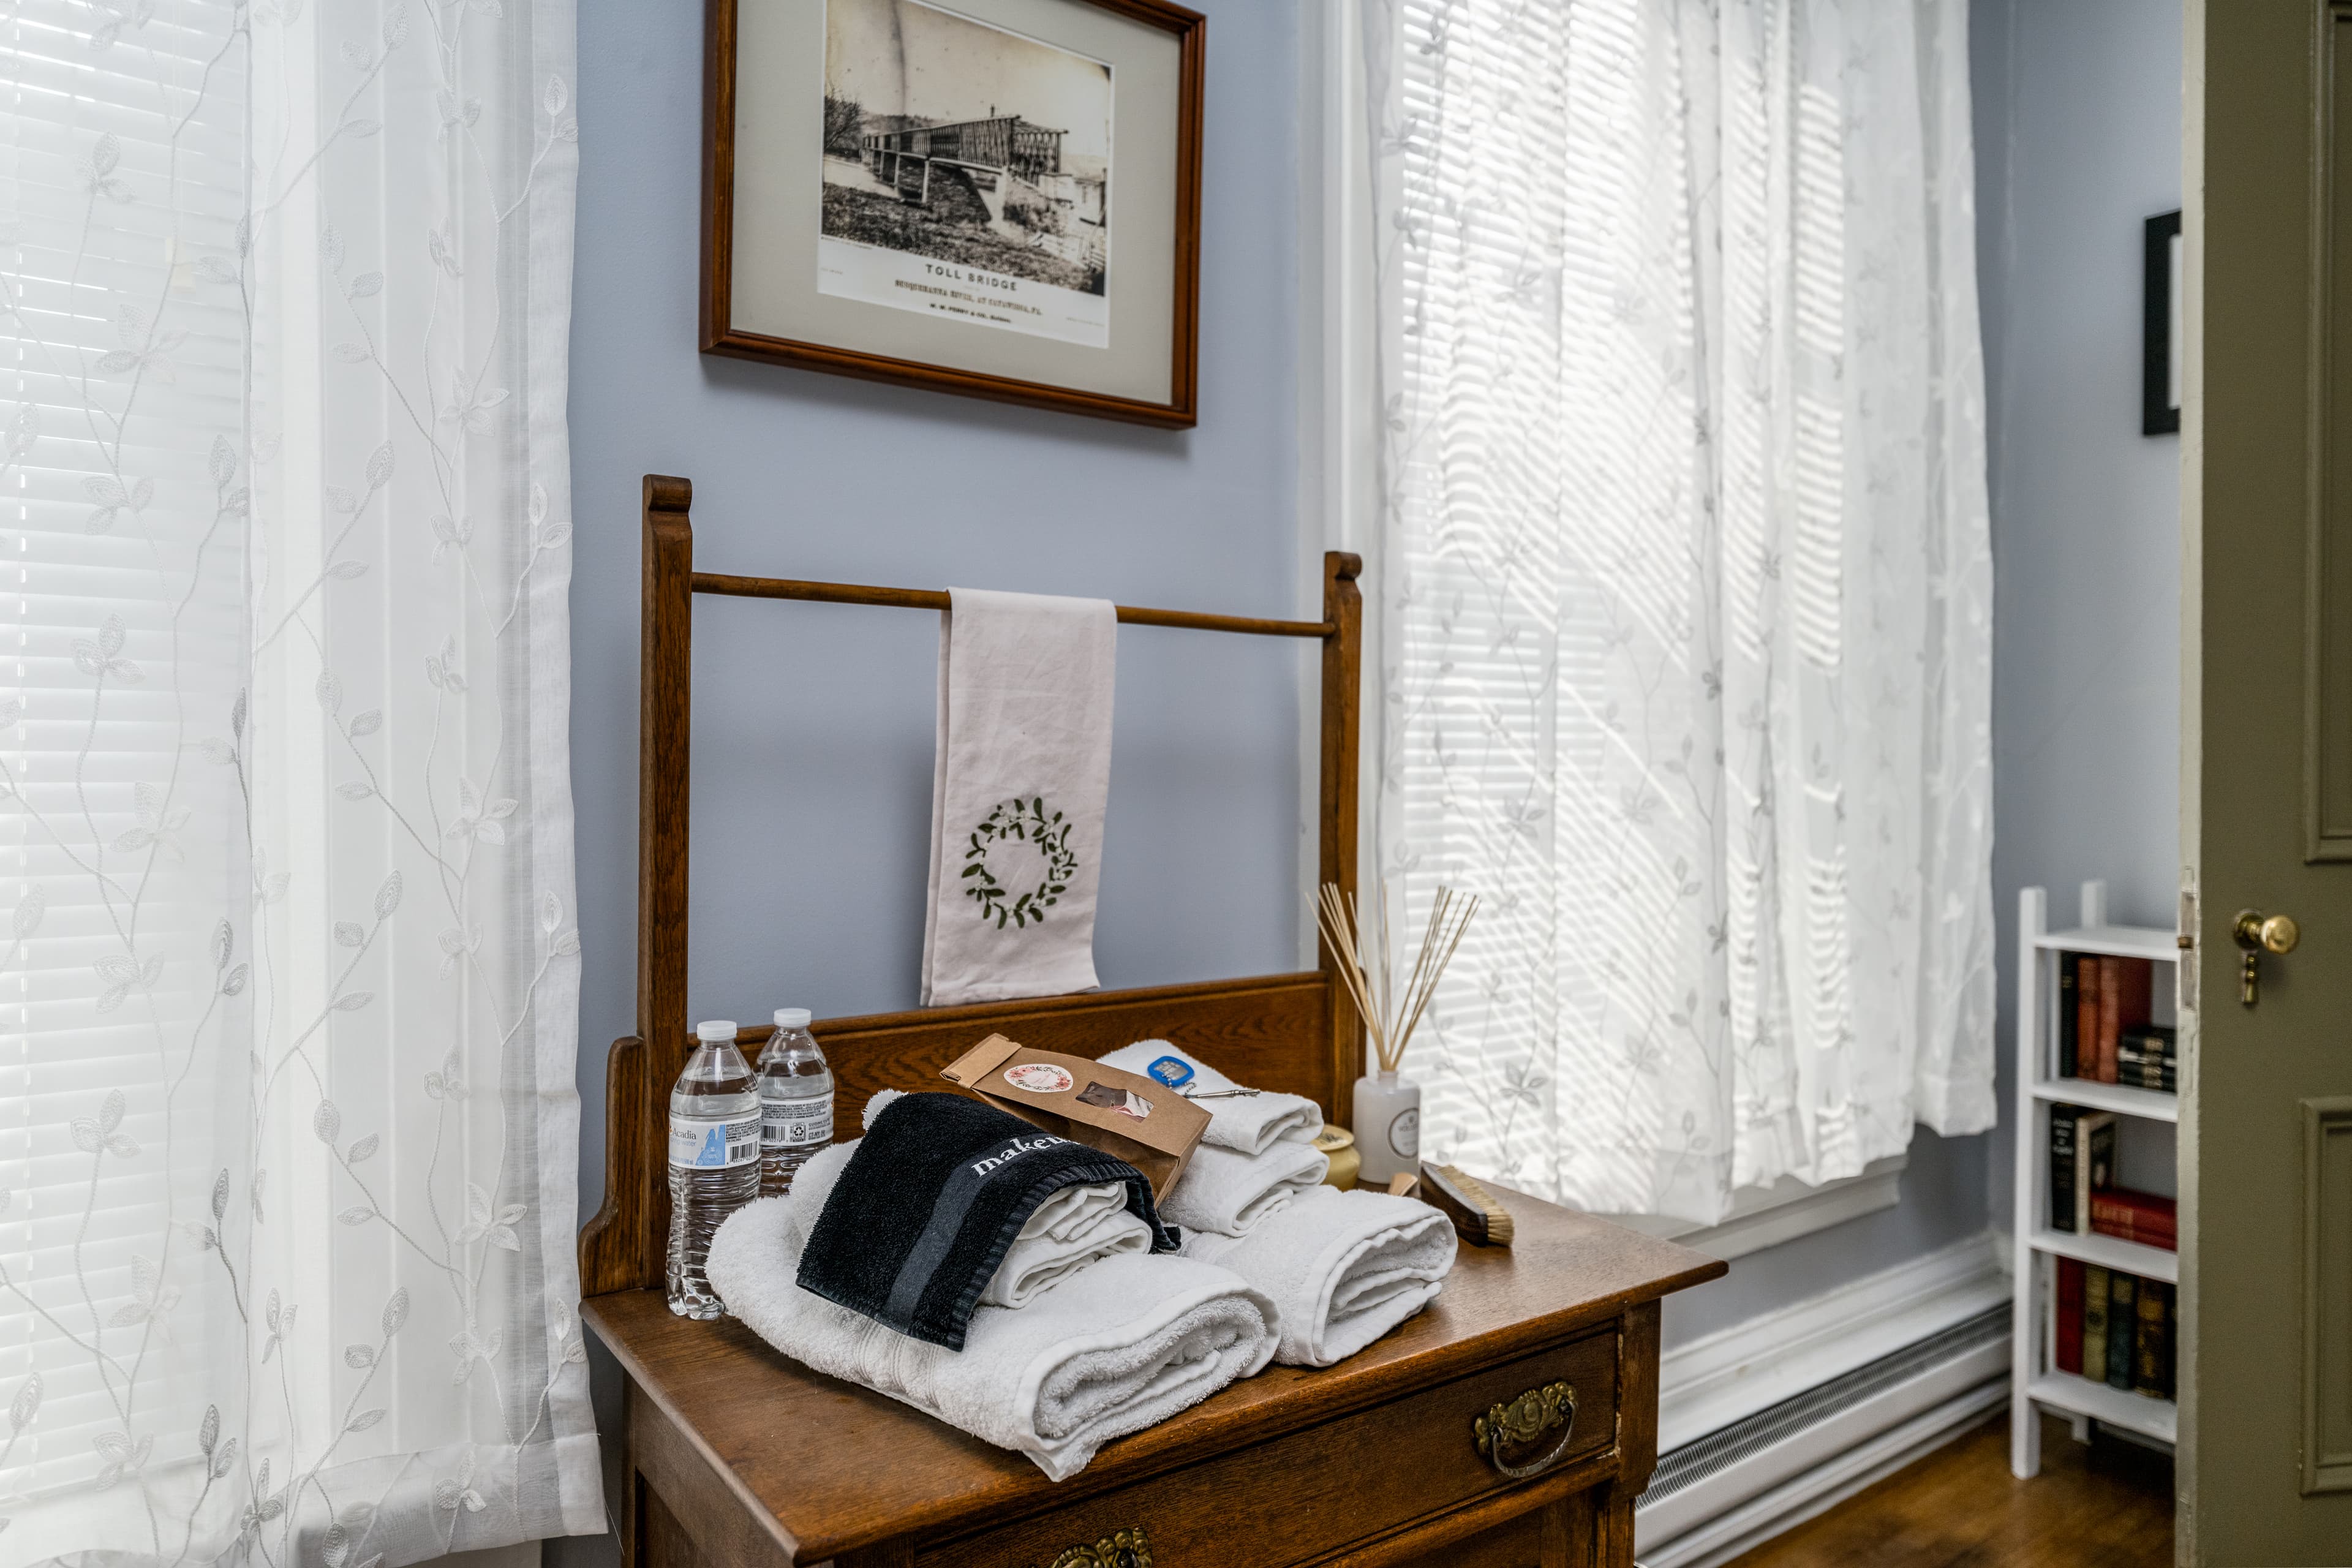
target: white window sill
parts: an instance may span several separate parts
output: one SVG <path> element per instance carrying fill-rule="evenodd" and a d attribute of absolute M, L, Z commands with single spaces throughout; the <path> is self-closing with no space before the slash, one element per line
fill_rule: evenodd
<path fill-rule="evenodd" d="M 1726 1261 L 1773 1247 L 1898 1204 L 1900 1177 L 1908 1157 L 1897 1153 L 1873 1163 L 1854 1177 L 1816 1187 L 1788 1176 L 1767 1187 L 1745 1188 L 1735 1194 L 1730 1215 L 1714 1226 L 1702 1226 L 1685 1219 L 1650 1215 L 1608 1216 L 1612 1222 L 1654 1237 L 1676 1241 Z"/>

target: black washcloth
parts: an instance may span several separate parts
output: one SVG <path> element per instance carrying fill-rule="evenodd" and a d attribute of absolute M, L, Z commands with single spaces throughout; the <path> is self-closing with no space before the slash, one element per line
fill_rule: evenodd
<path fill-rule="evenodd" d="M 898 1097 L 876 1114 L 811 1229 L 796 1279 L 800 1287 L 921 1341 L 961 1351 L 971 1314 L 1006 1252 L 1041 1201 L 1066 1186 L 1124 1182 L 1129 1210 L 1151 1227 L 1154 1251 L 1175 1251 L 1178 1234 L 1159 1221 L 1147 1178 L 1129 1162 L 1044 1131 L 995 1107 L 947 1092 Z"/>

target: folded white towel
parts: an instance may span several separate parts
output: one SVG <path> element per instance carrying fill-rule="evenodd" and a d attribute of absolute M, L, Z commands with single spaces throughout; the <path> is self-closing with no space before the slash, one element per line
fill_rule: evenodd
<path fill-rule="evenodd" d="M 1446 1215 L 1421 1202 L 1382 1194 L 1318 1186 L 1285 1204 L 1243 1238 L 1188 1232 L 1182 1255 L 1231 1269 L 1275 1300 L 1279 1314 L 1280 1347 L 1275 1358 L 1285 1364 L 1327 1366 L 1353 1354 L 1415 1314 L 1438 1293 L 1457 1253 L 1457 1237 Z"/>
<path fill-rule="evenodd" d="M 983 1305 L 1021 1308 L 1076 1272 L 1112 1255 L 1150 1253 L 1152 1239 L 1151 1226 L 1128 1208 L 1128 1188 L 1119 1183 L 1061 1188 L 1040 1204 L 1010 1247 L 979 1299 Z"/>
<path fill-rule="evenodd" d="M 1197 1147 L 1178 1181 L 1158 1206 L 1161 1218 L 1186 1229 L 1243 1237 L 1288 1200 L 1321 1183 L 1328 1169 L 1328 1157 L 1309 1144 L 1280 1141 L 1255 1157 L 1204 1142 Z"/>
<path fill-rule="evenodd" d="M 951 610 L 941 621 L 931 844 L 920 1000 L 926 1007 L 1087 991 L 1098 985 L 1092 947 L 1109 773 L 1117 632 L 1115 608 L 1109 602 L 950 588 Z"/>
<path fill-rule="evenodd" d="M 709 1277 L 731 1313 L 769 1343 L 814 1370 L 875 1389 L 993 1445 L 1024 1454 L 1055 1481 L 1081 1471 L 1105 1442 L 1163 1421 L 1266 1363 L 1276 1345 L 1272 1302 L 1226 1269 L 1175 1256 L 1122 1255 L 1100 1260 L 1019 1310 L 983 1305 L 973 1310 L 961 1352 L 914 1339 L 800 1289 L 795 1282 L 802 1237 L 793 1214 L 806 1199 L 798 1192 L 746 1205 L 724 1223 L 709 1248 Z"/>
<path fill-rule="evenodd" d="M 1146 1040 L 1121 1048 L 1099 1058 L 1105 1064 L 1147 1077 L 1153 1063 L 1168 1057 L 1192 1069 L 1192 1077 L 1179 1086 L 1179 1092 L 1191 1096 L 1209 1092 L 1219 1096 L 1196 1101 L 1212 1118 L 1202 1142 L 1250 1155 L 1261 1154 L 1277 1142 L 1312 1142 L 1324 1121 L 1320 1107 L 1305 1097 L 1267 1091 L 1247 1096 L 1223 1093 L 1242 1087 L 1214 1068 L 1161 1040 Z"/>

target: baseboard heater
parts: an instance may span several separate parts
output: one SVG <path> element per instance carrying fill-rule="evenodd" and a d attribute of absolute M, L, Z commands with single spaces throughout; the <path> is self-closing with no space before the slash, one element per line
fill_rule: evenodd
<path fill-rule="evenodd" d="M 2012 1308 L 2003 1303 L 1663 1455 L 1636 1513 L 1638 1568 L 1713 1568 L 1836 1503 L 1953 1437 L 2007 1400 Z"/>

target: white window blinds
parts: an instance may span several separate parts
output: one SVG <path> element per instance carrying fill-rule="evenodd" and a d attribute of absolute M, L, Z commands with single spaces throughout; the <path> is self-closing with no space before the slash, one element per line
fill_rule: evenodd
<path fill-rule="evenodd" d="M 372 1568 L 602 1525 L 574 1271 L 577 1023 L 569 761 L 567 363 L 572 211 L 572 0 L 424 7 L 407 0 L 18 0 L 0 29 L 0 640 L 13 670 L 0 731 L 0 1564 L 121 1558 L 178 1565 L 240 1560 Z"/>
<path fill-rule="evenodd" d="M 217 826 L 237 821 L 236 770 L 205 757 L 197 742 L 225 730 L 242 670 L 240 481 L 245 325 L 235 277 L 244 198 L 243 65 L 226 7 L 181 5 L 92 27 L 92 8 L 65 0 L 21 0 L 0 24 L 8 49 L 0 109 L 0 625 L 10 676 L 0 707 L 0 901 L 13 911 L 0 993 L 0 1399 L 10 1402 L 0 1449 L 0 1494 L 13 1510 L 145 1467 L 163 1470 L 194 1454 L 202 1402 L 193 1384 L 161 1375 L 224 1327 L 184 1308 L 168 1277 L 169 1249 L 200 1247 L 205 1173 L 215 1167 L 210 1114 L 167 1115 L 161 1097 L 135 1092 L 161 1072 L 183 1080 L 176 1105 L 208 1106 L 217 1058 L 189 1044 L 236 1002 L 210 962 L 183 960 L 182 933 L 215 927 L 243 852 Z"/>

